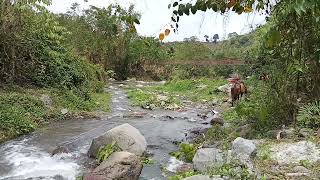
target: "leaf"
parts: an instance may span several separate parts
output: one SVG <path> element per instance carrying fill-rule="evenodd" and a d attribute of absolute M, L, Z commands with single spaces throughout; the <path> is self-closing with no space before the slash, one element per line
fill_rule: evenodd
<path fill-rule="evenodd" d="M 169 4 L 168 7 L 169 10 L 171 8 L 171 4 Z"/>
<path fill-rule="evenodd" d="M 139 24 L 140 24 L 140 21 L 136 18 L 134 18 L 134 23 Z"/>
<path fill-rule="evenodd" d="M 245 13 L 249 13 L 253 11 L 254 10 L 250 7 L 246 6 L 245 8 L 244 6 L 244 11 Z"/>
<path fill-rule="evenodd" d="M 176 7 L 178 4 L 178 2 L 174 2 L 173 5 L 173 7 Z"/>
<path fill-rule="evenodd" d="M 176 19 L 173 17 L 171 17 L 171 20 L 174 22 L 176 22 Z"/>

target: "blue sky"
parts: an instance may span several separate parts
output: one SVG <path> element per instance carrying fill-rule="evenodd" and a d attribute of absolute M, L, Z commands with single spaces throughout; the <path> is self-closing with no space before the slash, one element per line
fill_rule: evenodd
<path fill-rule="evenodd" d="M 204 40 L 203 36 L 208 34 L 211 38 L 215 33 L 219 34 L 220 38 L 223 38 L 224 33 L 236 32 L 239 34 L 243 34 L 250 31 L 250 26 L 256 27 L 258 25 L 264 22 L 264 16 L 258 13 L 254 13 L 239 15 L 232 13 L 229 14 L 226 29 L 224 32 L 223 20 L 224 18 L 221 14 L 210 11 L 204 12 L 198 11 L 195 15 L 189 16 L 184 16 L 180 19 L 179 26 L 179 31 L 177 34 L 171 33 L 164 41 L 179 41 L 192 36 L 197 36 L 200 40 Z M 86 8 L 90 5 L 94 5 L 100 7 L 106 6 L 112 3 L 117 3 L 127 8 L 131 4 L 135 5 L 137 11 L 142 14 L 141 20 L 141 24 L 136 27 L 139 34 L 145 36 L 152 36 L 157 37 L 159 33 L 163 31 L 170 22 L 170 18 L 173 12 L 167 8 L 169 3 L 172 3 L 172 0 L 88 0 L 88 2 L 84 2 L 84 0 L 52 0 L 52 4 L 48 9 L 56 13 L 65 12 L 68 10 L 72 3 L 76 2 L 80 4 L 82 8 Z M 190 3 L 190 0 L 186 1 Z"/>

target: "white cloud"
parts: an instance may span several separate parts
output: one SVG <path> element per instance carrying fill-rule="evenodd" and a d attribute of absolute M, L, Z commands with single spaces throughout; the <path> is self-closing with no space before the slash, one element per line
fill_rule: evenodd
<path fill-rule="evenodd" d="M 256 27 L 255 26 L 264 22 L 264 16 L 255 13 L 238 15 L 230 12 L 226 29 L 223 25 L 223 17 L 221 14 L 209 11 L 207 12 L 198 11 L 195 15 L 181 17 L 179 24 L 179 32 L 176 34 L 172 33 L 165 39 L 168 41 L 182 40 L 187 37 L 196 36 L 203 40 L 203 36 L 206 35 L 212 36 L 217 33 L 223 38 L 224 33 L 236 32 L 240 34 L 246 33 L 250 30 L 250 26 Z M 82 0 L 53 0 L 49 9 L 55 13 L 66 12 L 74 1 L 80 4 L 82 8 L 86 8 L 90 5 L 94 5 L 100 7 L 106 6 L 112 3 L 118 3 L 123 6 L 127 7 L 131 4 L 135 5 L 137 11 L 141 13 L 142 17 L 140 22 L 142 23 L 137 26 L 138 33 L 145 36 L 150 36 L 157 37 L 160 32 L 163 31 L 165 26 L 169 23 L 171 23 L 170 19 L 172 12 L 167 8 L 168 4 L 172 2 L 172 0 L 88 0 L 87 3 Z"/>

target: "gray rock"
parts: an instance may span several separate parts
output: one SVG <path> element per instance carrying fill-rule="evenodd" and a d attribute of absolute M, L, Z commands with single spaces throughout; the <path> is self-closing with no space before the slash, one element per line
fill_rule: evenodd
<path fill-rule="evenodd" d="M 219 87 L 216 89 L 222 92 L 229 93 L 231 89 L 231 85 L 230 84 L 226 84 L 224 85 Z"/>
<path fill-rule="evenodd" d="M 204 149 L 199 149 L 196 153 L 193 159 L 193 161 L 194 169 L 204 173 L 208 170 L 208 168 L 220 166 L 224 163 L 224 156 L 222 152 L 218 149 L 212 148 L 202 148 Z"/>
<path fill-rule="evenodd" d="M 237 137 L 232 143 L 232 148 L 231 152 L 232 156 L 239 160 L 240 162 L 248 167 L 249 172 L 254 170 L 254 165 L 251 159 L 256 155 L 257 149 L 256 145 L 255 145 L 254 141 L 245 139 L 240 137 Z"/>
<path fill-rule="evenodd" d="M 114 152 L 108 159 L 103 162 L 96 168 L 90 173 L 84 176 L 83 180 L 112 180 L 116 179 L 129 180 L 138 180 L 142 170 L 143 166 L 143 165 L 140 160 L 139 157 L 134 154 L 127 152 Z"/>
<path fill-rule="evenodd" d="M 40 98 L 42 102 L 43 102 L 46 107 L 51 108 L 52 106 L 52 100 L 49 96 L 49 95 L 46 94 L 42 94 Z"/>
<path fill-rule="evenodd" d="M 236 156 L 240 155 L 246 155 L 250 157 L 254 156 L 256 153 L 257 148 L 253 140 L 249 140 L 239 137 L 232 142 L 232 154 Z"/>
<path fill-rule="evenodd" d="M 306 160 L 312 163 L 317 161 L 320 160 L 320 150 L 315 143 L 308 141 L 299 141 L 301 142 L 291 143 L 285 143 L 285 142 L 273 145 L 270 150 L 271 150 L 271 158 L 276 161 L 281 165 L 286 164 L 291 164 L 298 163 L 302 160 Z"/>
<path fill-rule="evenodd" d="M 53 156 L 59 154 L 66 153 L 70 153 L 70 151 L 68 147 L 62 146 L 57 146 L 56 149 L 55 148 L 51 154 Z"/>
<path fill-rule="evenodd" d="M 310 173 L 310 170 L 309 170 L 303 166 L 295 166 L 293 169 L 294 172 L 297 173 Z"/>
<path fill-rule="evenodd" d="M 64 115 L 68 114 L 69 110 L 65 108 L 63 109 L 61 109 L 61 114 Z"/>
<path fill-rule="evenodd" d="M 115 142 L 123 151 L 127 151 L 135 154 L 139 156 L 141 156 L 146 150 L 147 145 L 146 141 L 144 137 L 139 131 L 139 130 L 130 125 L 126 123 L 116 127 L 108 131 L 103 135 L 94 139 L 93 140 L 91 144 L 90 148 L 88 152 L 89 157 L 91 157 L 95 158 L 100 148 L 108 144 Z"/>
<path fill-rule="evenodd" d="M 223 180 L 223 178 L 221 178 L 218 176 L 211 177 L 207 175 L 197 175 L 189 177 L 182 179 L 185 180 Z"/>
<path fill-rule="evenodd" d="M 157 95 L 157 100 L 160 101 L 168 101 L 169 99 L 169 97 L 164 95 Z"/>
<path fill-rule="evenodd" d="M 244 125 L 238 128 L 237 131 L 238 132 L 239 132 L 240 137 L 247 137 L 249 133 L 250 133 L 252 129 L 252 125 L 251 124 L 247 124 L 245 125 Z"/>
<path fill-rule="evenodd" d="M 313 136 L 314 132 L 312 129 L 307 128 L 303 128 L 299 130 L 299 136 L 304 138 L 308 138 L 312 136 Z"/>

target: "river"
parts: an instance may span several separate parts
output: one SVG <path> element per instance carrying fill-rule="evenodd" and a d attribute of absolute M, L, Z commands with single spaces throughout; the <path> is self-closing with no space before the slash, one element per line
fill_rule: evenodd
<path fill-rule="evenodd" d="M 92 139 L 121 124 L 128 123 L 140 130 L 147 140 L 148 145 L 147 150 L 151 156 L 155 163 L 151 165 L 145 165 L 139 179 L 156 180 L 166 179 L 161 169 L 170 163 L 170 157 L 168 153 L 178 149 L 178 142 L 185 142 L 185 135 L 189 129 L 207 126 L 201 123 L 204 121 L 196 115 L 202 111 L 201 107 L 187 107 L 185 112 L 178 112 L 167 110 L 145 110 L 138 107 L 131 107 L 122 83 L 128 82 L 116 82 L 110 84 L 107 90 L 112 94 L 111 112 L 98 118 L 78 119 L 70 119 L 52 123 L 48 126 L 44 127 L 29 135 L 23 136 L 0 145 L 0 179 L 20 180 L 21 179 L 60 179 L 73 180 L 91 167 L 92 161 L 86 155 Z M 71 152 L 67 154 L 62 154 L 55 156 L 51 156 L 51 152 L 59 145 L 67 146 Z M 127 117 L 134 112 L 141 112 L 146 114 L 142 117 Z M 150 85 L 149 83 L 141 82 L 135 82 L 140 86 Z"/>

